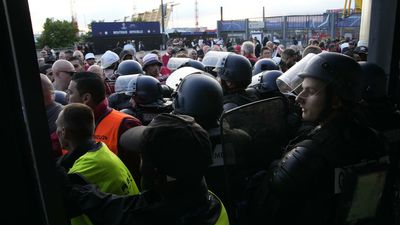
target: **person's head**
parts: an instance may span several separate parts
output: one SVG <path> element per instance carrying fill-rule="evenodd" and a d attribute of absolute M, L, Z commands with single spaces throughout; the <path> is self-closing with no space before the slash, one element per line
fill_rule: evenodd
<path fill-rule="evenodd" d="M 44 74 L 40 74 L 42 90 L 43 97 L 44 103 L 46 107 L 53 103 L 55 100 L 54 88 L 53 85 L 48 77 Z"/>
<path fill-rule="evenodd" d="M 267 58 L 271 58 L 272 56 L 272 51 L 269 47 L 265 46 L 261 49 L 261 52 L 260 59 Z"/>
<path fill-rule="evenodd" d="M 143 70 L 145 71 L 146 75 L 151 75 L 149 76 L 157 77 L 160 75 L 160 71 L 162 64 L 156 54 L 149 53 L 143 57 Z"/>
<path fill-rule="evenodd" d="M 200 73 L 196 73 L 185 76 L 178 86 L 176 91 L 173 95 L 173 106 L 174 110 L 173 113 L 187 115 L 194 117 L 195 119 L 203 128 L 208 129 L 213 128 L 218 126 L 218 122 L 223 110 L 223 91 L 221 86 L 215 78 L 211 75 Z"/>
<path fill-rule="evenodd" d="M 225 62 L 223 62 L 217 70 L 218 77 L 225 93 L 237 90 L 243 90 L 251 83 L 252 71 L 252 67 L 250 61 L 246 57 L 236 54 L 232 53 L 225 56 L 225 60 L 221 60 Z"/>
<path fill-rule="evenodd" d="M 69 61 L 71 62 L 74 67 L 76 72 L 83 72 L 85 71 L 84 66 L 84 62 L 78 57 L 73 56 Z"/>
<path fill-rule="evenodd" d="M 144 106 L 149 105 L 153 106 L 162 105 L 164 102 L 162 89 L 160 81 L 155 78 L 151 76 L 139 74 L 134 76 L 129 82 L 127 86 L 127 92 L 125 92 L 126 95 L 131 96 L 132 104 L 135 106 Z"/>
<path fill-rule="evenodd" d="M 52 82 L 54 81 L 52 69 L 52 65 L 50 64 L 45 64 L 39 67 L 39 72 L 46 75 L 50 80 Z"/>
<path fill-rule="evenodd" d="M 54 85 L 56 90 L 64 91 L 67 90 L 69 84 L 71 80 L 71 78 L 74 74 L 76 72 L 74 67 L 71 62 L 70 62 L 66 60 L 57 60 L 52 66 L 53 75 L 54 81 Z"/>
<path fill-rule="evenodd" d="M 254 43 L 250 41 L 247 41 L 242 44 L 241 49 L 242 55 L 253 55 L 254 53 L 255 48 Z"/>
<path fill-rule="evenodd" d="M 183 115 L 164 114 L 160 114 L 151 121 L 148 126 L 138 126 L 130 129 L 122 134 L 120 141 L 122 147 L 128 151 L 140 153 L 141 157 L 142 190 L 150 189 L 162 192 L 169 190 L 164 186 L 174 184 L 178 185 L 185 184 L 199 184 L 202 180 L 205 173 L 212 161 L 211 154 L 211 143 L 208 134 L 192 117 Z"/>
<path fill-rule="evenodd" d="M 79 50 L 76 50 L 74 51 L 72 56 L 77 58 L 81 60 L 82 61 L 84 61 L 84 57 L 83 53 Z M 69 61 L 71 61 L 70 59 Z"/>
<path fill-rule="evenodd" d="M 253 76 L 260 73 L 264 71 L 271 70 L 279 70 L 279 65 L 273 60 L 269 58 L 263 58 L 265 59 L 261 59 L 256 62 L 253 68 L 252 74 Z"/>
<path fill-rule="evenodd" d="M 356 61 L 349 57 L 338 53 L 324 52 L 317 55 L 313 56 L 302 71 L 298 76 L 304 79 L 302 83 L 302 90 L 299 94 L 296 99 L 302 109 L 302 118 L 306 121 L 316 122 L 322 124 L 338 114 L 349 113 L 359 101 L 361 97 L 361 90 L 362 86 L 361 77 L 361 69 L 359 65 Z"/>
<path fill-rule="evenodd" d="M 383 97 L 387 95 L 387 78 L 384 70 L 378 65 L 374 63 L 370 62 L 361 61 L 359 63 L 361 67 L 362 71 L 363 84 L 362 95 L 363 99 L 367 101 L 373 99 L 378 99 Z"/>
<path fill-rule="evenodd" d="M 196 50 L 192 50 L 190 53 L 190 58 L 194 60 L 197 60 L 198 58 L 197 51 Z"/>
<path fill-rule="evenodd" d="M 102 80 L 105 80 L 106 76 L 105 78 L 104 70 L 98 65 L 93 65 L 89 67 L 87 71 L 87 72 L 91 72 L 96 74 L 100 77 L 101 77 Z"/>
<path fill-rule="evenodd" d="M 298 55 L 295 50 L 288 48 L 290 49 L 286 49 L 282 52 L 281 59 L 285 66 L 286 70 L 290 68 L 295 64 L 298 57 Z"/>
<path fill-rule="evenodd" d="M 65 53 L 64 54 L 65 60 L 68 60 L 73 57 L 73 53 L 75 53 L 71 50 L 67 50 L 63 52 Z"/>
<path fill-rule="evenodd" d="M 105 91 L 104 83 L 102 79 L 96 74 L 91 72 L 81 72 L 75 74 L 72 79 L 68 87 L 67 94 L 67 98 L 69 103 L 81 103 L 85 104 L 94 109 L 97 105 L 101 103 L 106 98 Z"/>
<path fill-rule="evenodd" d="M 90 66 L 95 64 L 96 63 L 96 59 L 93 53 L 87 53 L 85 56 L 85 60 L 88 65 Z"/>
<path fill-rule="evenodd" d="M 120 59 L 121 62 L 125 60 L 131 60 L 135 59 L 135 54 L 134 50 L 128 49 L 124 50 L 122 50 L 119 55 Z"/>
<path fill-rule="evenodd" d="M 115 70 L 118 64 L 119 59 L 120 59 L 118 55 L 115 52 L 108 50 L 100 57 L 101 68 L 105 70 L 110 69 Z"/>
<path fill-rule="evenodd" d="M 79 103 L 72 103 L 65 106 L 58 116 L 56 123 L 57 129 L 56 131 L 62 148 L 72 150 L 81 144 L 93 139 L 93 135 L 95 127 L 94 116 L 91 108 L 83 104 Z"/>
<path fill-rule="evenodd" d="M 307 46 L 304 50 L 302 54 L 302 58 L 304 58 L 307 54 L 311 53 L 318 54 L 322 52 L 321 48 L 317 46 L 312 45 L 308 45 L 310 46 Z"/>

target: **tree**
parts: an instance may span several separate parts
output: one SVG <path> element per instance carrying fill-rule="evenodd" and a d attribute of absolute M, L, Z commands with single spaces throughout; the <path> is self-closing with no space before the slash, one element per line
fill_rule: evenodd
<path fill-rule="evenodd" d="M 38 39 L 38 47 L 42 48 L 46 45 L 52 48 L 58 48 L 69 47 L 73 45 L 78 39 L 77 34 L 79 30 L 74 24 L 68 21 L 62 20 L 64 21 L 56 20 L 55 22 L 53 18 L 47 18 L 43 26 L 43 31 L 41 35 Z"/>

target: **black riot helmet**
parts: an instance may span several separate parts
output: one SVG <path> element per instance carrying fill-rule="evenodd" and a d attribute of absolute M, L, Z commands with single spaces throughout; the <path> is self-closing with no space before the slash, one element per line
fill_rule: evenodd
<path fill-rule="evenodd" d="M 253 86 L 257 91 L 261 93 L 274 92 L 279 92 L 279 90 L 276 81 L 279 76 L 282 75 L 282 72 L 278 70 L 268 70 L 270 71 L 265 71 L 260 74 L 261 75 L 255 75 L 259 77 L 257 78 L 258 82 Z"/>
<path fill-rule="evenodd" d="M 118 66 L 116 73 L 120 76 L 128 75 L 133 74 L 143 74 L 142 66 L 136 61 L 134 60 L 123 60 Z"/>
<path fill-rule="evenodd" d="M 189 115 L 198 119 L 202 120 L 206 119 L 215 121 L 218 120 L 223 110 L 223 94 L 222 87 L 215 78 L 211 75 L 203 73 L 195 73 L 187 76 L 182 80 L 173 96 L 173 101 L 174 113 L 179 114 Z"/>
<path fill-rule="evenodd" d="M 180 66 L 179 65 L 178 69 L 184 67 L 192 67 L 198 69 L 202 71 L 205 71 L 205 67 L 203 63 L 197 60 L 189 59 L 188 61 L 184 63 Z"/>
<path fill-rule="evenodd" d="M 132 96 L 132 98 L 137 104 L 142 105 L 154 104 L 155 103 L 164 102 L 163 100 L 163 96 L 161 84 L 157 79 L 151 76 L 139 74 L 135 77 L 137 78 L 131 80 L 128 85 L 130 91 L 129 91 L 124 94 Z"/>
<path fill-rule="evenodd" d="M 370 99 L 383 97 L 386 95 L 386 91 L 387 79 L 385 73 L 385 72 L 381 67 L 374 63 L 370 62 L 365 62 L 363 61 L 358 63 L 360 64 L 362 70 L 363 86 L 362 93 L 362 97 L 365 99 Z"/>
<path fill-rule="evenodd" d="M 345 55 L 339 53 L 329 52 L 323 52 L 317 55 L 316 55 L 307 63 L 302 72 L 298 76 L 302 78 L 310 77 L 321 80 L 327 83 L 331 89 L 334 95 L 336 95 L 344 100 L 352 102 L 357 102 L 361 99 L 362 77 L 362 72 L 359 64 L 353 59 Z"/>
<path fill-rule="evenodd" d="M 274 60 L 270 59 L 268 59 L 264 58 L 257 61 L 254 66 L 252 74 L 253 76 L 258 74 L 264 71 L 271 70 L 279 70 L 279 66 L 276 64 Z"/>
<path fill-rule="evenodd" d="M 216 68 L 218 72 L 218 76 L 223 80 L 232 82 L 236 83 L 240 83 L 246 86 L 250 84 L 251 83 L 252 71 L 252 66 L 249 60 L 245 57 L 234 53 L 231 53 L 220 59 Z"/>

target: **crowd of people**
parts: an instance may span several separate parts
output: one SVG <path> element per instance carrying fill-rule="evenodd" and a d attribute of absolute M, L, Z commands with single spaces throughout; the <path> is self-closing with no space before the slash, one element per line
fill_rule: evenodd
<path fill-rule="evenodd" d="M 240 44 L 213 42 L 210 46 L 206 41 L 190 43 L 189 49 L 178 40 L 172 40 L 165 53 L 155 50 L 138 53 L 132 43 L 125 43 L 122 47 L 106 51 L 98 60 L 92 52 L 66 51 L 55 56 L 45 48 L 39 63 L 39 67 L 53 153 L 57 165 L 66 203 L 66 209 L 72 224 L 319 224 L 352 224 L 366 221 L 370 224 L 391 224 L 399 210 L 393 200 L 396 190 L 386 188 L 393 175 L 398 177 L 399 137 L 388 138 L 389 134 L 400 130 L 400 110 L 386 96 L 386 74 L 378 65 L 367 61 L 369 47 L 361 41 L 347 40 L 326 44 L 312 39 L 305 49 L 294 43 L 286 48 L 278 39 L 261 41 L 253 38 Z M 383 168 L 387 180 L 376 179 L 365 185 L 375 185 L 373 190 L 357 185 L 357 173 L 338 178 L 336 169 L 354 167 L 361 162 L 370 162 L 368 169 Z M 377 198 L 366 200 L 351 198 L 360 192 Z M 260 127 L 266 121 L 258 121 L 268 110 L 270 123 Z M 366 204 L 365 213 L 349 213 Z M 283 128 L 265 132 L 269 126 Z M 251 113 L 240 114 L 244 109 Z"/>

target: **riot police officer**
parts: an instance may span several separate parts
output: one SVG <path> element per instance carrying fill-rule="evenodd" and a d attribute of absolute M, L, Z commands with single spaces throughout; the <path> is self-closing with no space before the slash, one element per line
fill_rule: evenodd
<path fill-rule="evenodd" d="M 199 72 L 191 73 L 183 77 L 177 87 L 177 91 L 173 94 L 173 114 L 180 114 L 192 116 L 208 133 L 212 144 L 212 162 L 205 175 L 207 183 L 210 189 L 220 197 L 229 211 L 233 213 L 235 206 L 236 196 L 232 196 L 240 191 L 239 184 L 234 182 L 234 179 L 231 179 L 233 173 L 238 174 L 232 171 L 232 167 L 237 167 L 230 162 L 237 160 L 232 159 L 228 160 L 222 148 L 222 140 L 219 119 L 223 111 L 223 92 L 222 88 L 216 79 L 211 74 Z M 244 150 L 248 145 L 250 138 L 245 132 L 237 129 L 224 129 L 222 133 L 226 136 L 225 142 L 229 142 L 233 146 L 235 146 L 235 150 L 238 154 L 240 150 Z M 232 214 L 231 220 L 236 221 L 235 214 Z M 232 156 L 236 154 L 226 154 Z"/>
<path fill-rule="evenodd" d="M 128 91 L 124 93 L 132 98 L 130 100 L 131 107 L 121 110 L 123 112 L 132 115 L 140 120 L 142 124 L 146 125 L 156 116 L 161 113 L 167 113 L 172 111 L 172 102 L 167 100 L 163 98 L 163 91 L 162 86 L 159 80 L 151 76 L 139 74 L 137 75 L 132 75 L 135 77 L 128 83 Z"/>
<path fill-rule="evenodd" d="M 263 189 L 266 197 L 263 203 L 265 207 L 260 215 L 266 216 L 262 218 L 272 224 L 344 224 L 342 212 L 346 210 L 349 202 L 341 205 L 344 195 L 338 194 L 345 190 L 337 188 L 341 184 L 335 175 L 336 168 L 357 164 L 366 159 L 377 159 L 380 155 L 380 150 L 384 149 L 381 141 L 373 131 L 360 121 L 358 102 L 361 96 L 361 69 L 357 62 L 351 58 L 338 53 L 325 52 L 313 57 L 298 76 L 304 79 L 302 83 L 302 90 L 298 95 L 296 99 L 302 109 L 303 120 L 315 122 L 317 125 L 306 137 L 293 140 L 283 158 L 272 165 L 270 172 L 265 181 Z"/>
<path fill-rule="evenodd" d="M 252 102 L 258 100 L 258 98 L 255 93 L 250 91 L 246 91 L 247 86 L 251 83 L 252 71 L 252 67 L 249 60 L 243 56 L 231 53 L 222 57 L 216 67 L 218 75 L 224 94 L 223 102 L 224 104 L 224 111 Z"/>

